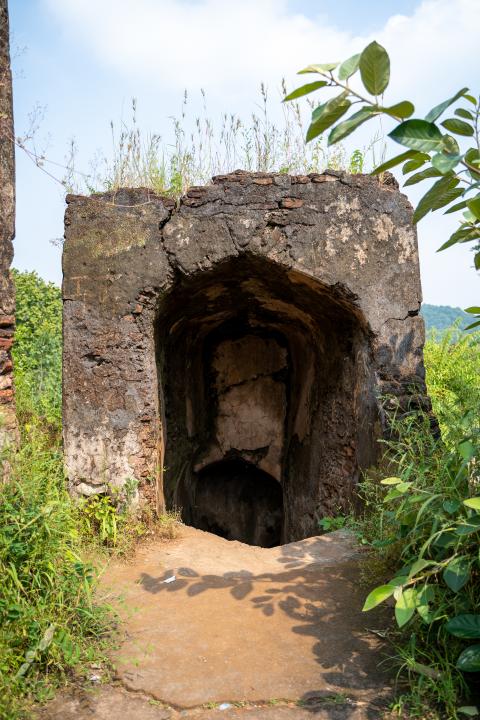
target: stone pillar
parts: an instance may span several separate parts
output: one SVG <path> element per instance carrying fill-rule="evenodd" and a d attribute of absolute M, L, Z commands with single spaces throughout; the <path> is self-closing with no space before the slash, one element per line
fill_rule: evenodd
<path fill-rule="evenodd" d="M 9 28 L 7 0 L 0 0 L 0 450 L 8 440 L 17 440 L 17 427 L 15 414 L 11 349 L 13 339 L 15 320 L 15 291 L 10 269 L 13 253 L 13 241 L 15 229 L 15 183 L 14 140 L 11 75 L 9 45 Z"/>

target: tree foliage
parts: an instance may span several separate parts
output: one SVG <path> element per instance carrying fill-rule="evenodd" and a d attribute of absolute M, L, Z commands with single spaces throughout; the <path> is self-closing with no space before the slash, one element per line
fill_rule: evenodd
<path fill-rule="evenodd" d="M 61 364 L 62 342 L 62 301 L 60 288 L 53 283 L 44 281 L 36 272 L 21 272 L 13 270 L 16 290 L 16 328 L 13 355 L 19 414 L 34 412 L 59 430 L 61 421 Z"/>
<path fill-rule="evenodd" d="M 322 80 L 304 85 L 285 97 L 285 102 L 319 90 L 337 88 L 339 94 L 314 108 L 306 140 L 312 140 L 329 129 L 328 144 L 333 145 L 351 134 L 360 126 L 378 116 L 385 117 L 396 124 L 388 136 L 407 150 L 376 167 L 373 173 L 378 174 L 401 164 L 403 174 L 408 176 L 405 186 L 434 179 L 431 186 L 421 199 L 414 213 L 415 223 L 431 212 L 442 209 L 444 214 L 461 213 L 460 226 L 438 250 L 442 251 L 455 244 L 473 243 L 475 269 L 480 270 L 480 143 L 479 132 L 480 100 L 469 93 L 469 89 L 464 87 L 431 109 L 424 118 L 413 117 L 416 108 L 409 100 L 401 100 L 389 105 L 384 102 L 384 93 L 390 81 L 390 61 L 387 51 L 374 40 L 364 50 L 341 63 L 328 63 L 308 66 L 298 73 L 320 75 Z M 480 307 L 474 306 L 466 310 L 475 316 L 470 328 L 480 326 Z M 353 88 L 349 83 L 358 73 L 366 93 Z"/>

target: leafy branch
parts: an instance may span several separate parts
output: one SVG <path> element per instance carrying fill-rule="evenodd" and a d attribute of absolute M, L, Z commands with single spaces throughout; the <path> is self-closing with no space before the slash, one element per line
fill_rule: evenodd
<path fill-rule="evenodd" d="M 382 98 L 390 80 L 390 61 L 387 51 L 374 40 L 361 52 L 340 63 L 327 63 L 308 66 L 298 73 L 320 75 L 322 79 L 301 86 L 285 97 L 283 101 L 291 101 L 325 88 L 338 88 L 341 93 L 314 108 L 306 137 L 309 142 L 329 129 L 328 145 L 333 145 L 345 138 L 374 117 L 385 116 L 398 124 L 387 135 L 393 140 L 408 149 L 374 169 L 373 174 L 380 174 L 403 163 L 402 172 L 407 175 L 406 186 L 427 180 L 436 180 L 420 200 L 413 217 L 415 223 L 433 211 L 444 209 L 444 214 L 461 213 L 460 226 L 438 250 L 442 251 L 456 244 L 474 243 L 474 263 L 476 270 L 480 270 L 480 135 L 479 130 L 480 100 L 469 94 L 469 89 L 465 87 L 430 110 L 424 118 L 412 117 L 416 109 L 407 99 L 386 107 Z M 475 318 L 467 329 L 480 326 L 480 305 L 465 309 Z M 368 96 L 350 87 L 350 81 L 358 72 Z M 351 116 L 344 118 L 353 106 L 357 106 Z M 450 109 L 449 116 L 440 122 L 441 116 Z M 467 139 L 471 139 L 472 146 L 466 147 Z"/>

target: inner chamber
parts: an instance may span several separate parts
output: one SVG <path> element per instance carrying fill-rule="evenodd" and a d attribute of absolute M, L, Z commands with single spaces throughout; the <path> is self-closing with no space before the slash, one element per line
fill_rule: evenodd
<path fill-rule="evenodd" d="M 237 258 L 180 281 L 159 309 L 157 328 L 157 357 L 160 397 L 166 431 L 163 490 L 167 507 L 181 508 L 183 522 L 232 540 L 268 547 L 318 534 L 318 521 L 326 515 L 344 512 L 353 499 L 360 468 L 370 464 L 374 455 L 375 400 L 371 391 L 369 335 L 360 313 L 344 289 L 327 287 L 297 272 L 284 270 L 264 259 Z"/>

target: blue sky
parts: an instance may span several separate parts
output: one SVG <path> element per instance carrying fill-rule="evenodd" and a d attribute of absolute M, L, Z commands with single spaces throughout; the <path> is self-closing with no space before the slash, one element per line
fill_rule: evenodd
<path fill-rule="evenodd" d="M 386 46 L 392 59 L 391 101 L 409 97 L 422 113 L 466 84 L 478 93 L 478 64 L 471 61 L 478 56 L 476 31 L 480 14 L 478 0 L 339 0 L 330 3 L 323 0 L 187 0 L 10 0 L 14 81 L 16 135 L 24 134 L 29 115 L 37 104 L 44 108 L 44 117 L 35 140 L 50 160 L 64 164 L 70 138 L 74 137 L 79 147 L 77 167 L 88 171 L 90 160 L 98 148 L 108 151 L 110 144 L 109 122 L 127 114 L 132 96 L 138 99 L 140 125 L 148 131 L 160 132 L 167 143 L 171 134 L 171 116 L 179 113 L 184 88 L 188 89 L 191 112 L 195 116 L 201 105 L 200 88 L 206 88 L 209 112 L 215 119 L 225 110 L 247 118 L 257 104 L 259 82 L 267 82 L 274 103 L 282 76 L 294 88 L 296 71 L 307 63 L 344 59 L 374 38 Z M 17 230 L 14 265 L 21 269 L 35 269 L 46 279 L 61 281 L 61 250 L 50 241 L 63 235 L 63 192 L 60 185 L 37 169 L 21 150 L 17 154 Z M 419 233 L 424 301 L 465 306 L 479 303 L 478 275 L 472 268 L 472 257 L 465 248 L 454 248 L 438 255 L 435 251 L 455 225 L 453 219 L 433 216 L 420 223 Z M 63 171 L 53 165 L 47 168 L 59 177 Z M 418 199 L 418 189 L 408 193 L 413 203 Z"/>

